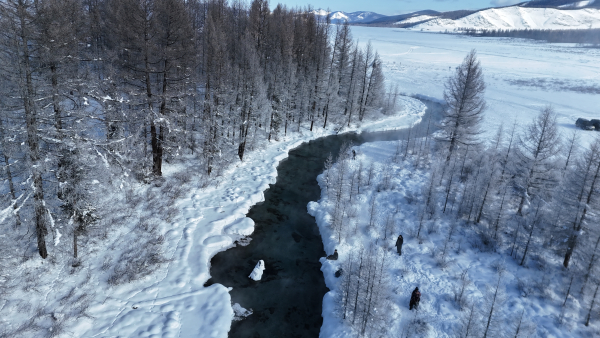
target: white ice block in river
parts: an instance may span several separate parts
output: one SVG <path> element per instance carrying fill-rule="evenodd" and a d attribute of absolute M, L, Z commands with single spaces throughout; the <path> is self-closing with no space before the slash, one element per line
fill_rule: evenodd
<path fill-rule="evenodd" d="M 256 281 L 261 280 L 263 272 L 265 268 L 265 264 L 264 264 L 263 260 L 259 260 L 259 261 L 253 270 L 249 277 L 250 278 Z"/>

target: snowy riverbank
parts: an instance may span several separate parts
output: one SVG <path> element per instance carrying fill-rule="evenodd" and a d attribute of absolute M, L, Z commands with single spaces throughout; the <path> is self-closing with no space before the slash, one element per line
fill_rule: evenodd
<path fill-rule="evenodd" d="M 476 322 L 471 328 L 471 332 L 481 332 L 481 323 L 489 310 L 489 297 L 500 277 L 499 290 L 500 300 L 493 318 L 494 331 L 510 333 L 513 338 L 521 322 L 519 337 L 598 337 L 600 326 L 596 319 L 587 328 L 582 324 L 589 306 L 574 298 L 569 301 L 569 314 L 560 321 L 562 305 L 569 284 L 560 268 L 560 262 L 551 262 L 546 266 L 521 266 L 503 250 L 493 252 L 485 249 L 474 225 L 463 224 L 448 213 L 424 222 L 420 241 L 416 236 L 426 188 L 429 184 L 428 164 L 421 163 L 421 169 L 415 168 L 413 158 L 403 161 L 398 155 L 398 142 L 373 142 L 352 148 L 357 152 L 356 160 L 347 157 L 343 165 L 339 162 L 318 178 L 322 191 L 321 199 L 308 204 L 308 212 L 315 217 L 320 229 L 327 255 L 338 249 L 339 261 L 322 260 L 322 269 L 329 292 L 324 296 L 322 337 L 351 338 L 364 329 L 367 336 L 408 337 L 452 337 L 464 331 L 471 312 Z M 408 307 L 411 291 L 418 286 L 422 294 L 419 311 L 409 311 Z M 403 255 L 399 256 L 394 245 L 399 233 L 404 236 Z M 341 221 L 336 223 L 336 199 L 341 192 L 343 205 L 338 208 Z M 340 170 L 347 174 L 341 190 L 338 184 Z M 371 314 L 363 327 L 358 324 L 368 310 Z M 339 279 L 334 275 L 341 267 L 345 272 Z M 462 301 L 456 300 L 463 286 Z M 383 260 L 382 276 L 377 270 Z M 348 283 L 349 272 L 354 272 L 354 277 Z M 356 178 L 362 165 L 362 179 Z M 356 270 L 359 263 L 363 268 L 361 274 Z M 453 234 L 449 237 L 451 225 L 454 225 Z M 363 276 L 359 284 L 356 275 Z M 356 294 L 359 302 L 353 301 Z"/>
<path fill-rule="evenodd" d="M 151 337 L 197 337 L 199 333 L 204 337 L 226 337 L 234 315 L 228 289 L 220 284 L 203 287 L 204 283 L 209 279 L 210 259 L 218 252 L 233 246 L 236 240 L 251 234 L 254 228 L 254 222 L 245 216 L 251 206 L 263 200 L 263 193 L 276 179 L 278 162 L 287 157 L 288 151 L 309 140 L 338 132 L 332 129 L 320 130 L 313 132 L 303 131 L 301 135 L 283 138 L 280 142 L 272 142 L 265 150 L 253 152 L 242 162 L 225 171 L 217 187 L 199 188 L 200 183 L 193 180 L 187 186 L 194 187 L 187 195 L 176 202 L 176 207 L 184 212 L 172 221 L 158 225 L 160 231 L 165 234 L 168 262 L 155 273 L 141 280 L 114 287 L 100 284 L 98 288 L 104 290 L 90 301 L 89 318 L 81 318 L 66 329 L 82 337 L 128 336 Z M 386 130 L 395 125 L 400 128 L 418 121 L 424 113 L 425 105 L 411 97 L 402 97 L 399 102 L 401 111 L 385 123 Z M 166 179 L 187 169 L 178 166 L 168 166 L 164 169 Z M 381 124 L 365 122 L 362 129 L 377 130 Z M 58 294 L 63 286 L 56 284 L 52 286 Z"/>

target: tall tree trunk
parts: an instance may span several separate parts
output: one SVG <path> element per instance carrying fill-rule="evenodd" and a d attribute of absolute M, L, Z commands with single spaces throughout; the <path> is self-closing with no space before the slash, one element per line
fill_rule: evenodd
<path fill-rule="evenodd" d="M 586 320 L 585 326 L 589 326 L 590 320 L 594 305 L 598 290 L 600 286 L 600 283 L 598 283 L 593 296 Z"/>
<path fill-rule="evenodd" d="M 590 262 L 586 271 L 585 270 L 584 282 L 583 280 L 582 287 L 580 292 L 582 295 L 589 279 L 589 277 L 592 272 L 592 270 L 596 260 L 596 255 L 598 247 L 600 243 L 600 237 L 599 237 L 596 242 Z"/>
<path fill-rule="evenodd" d="M 77 237 L 77 232 L 76 228 L 73 232 L 73 252 L 74 258 L 77 258 L 78 256 Z"/>
<path fill-rule="evenodd" d="M 567 242 L 568 244 L 567 251 L 563 263 L 563 267 L 567 268 L 574 250 L 577 243 L 578 234 L 586 218 L 588 207 L 595 192 L 596 188 L 596 184 L 600 178 L 600 162 L 598 162 L 594 176 L 589 190 L 581 217 L 575 221 L 571 234 Z"/>
<path fill-rule="evenodd" d="M 490 309 L 487 320 L 486 327 L 484 333 L 483 338 L 487 338 L 492 320 L 492 318 L 494 311 L 496 300 L 497 300 L 498 292 L 500 284 L 501 277 L 499 275 L 497 284 L 494 293 Z"/>
<path fill-rule="evenodd" d="M 32 75 L 33 71 L 30 64 L 30 60 L 31 56 L 30 51 L 30 36 L 28 35 L 27 20 L 28 15 L 26 5 L 24 0 L 18 0 L 16 9 L 19 22 L 19 47 L 21 56 L 19 73 L 24 79 L 24 85 L 22 89 L 22 95 L 24 111 L 26 122 L 27 138 L 31 171 L 33 182 L 34 208 L 34 215 L 39 256 L 45 259 L 48 254 L 46 247 L 45 238 L 47 234 L 46 219 L 46 211 L 44 198 L 43 185 L 39 152 L 38 123 L 34 97 L 35 93 Z"/>

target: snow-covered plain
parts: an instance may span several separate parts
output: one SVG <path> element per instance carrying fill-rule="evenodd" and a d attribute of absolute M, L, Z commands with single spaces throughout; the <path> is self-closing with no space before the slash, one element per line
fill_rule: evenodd
<path fill-rule="evenodd" d="M 412 27 L 415 29 L 421 29 L 431 31 L 452 31 L 455 29 L 463 29 L 467 28 L 472 29 L 579 29 L 600 28 L 600 9 L 589 8 L 572 10 L 567 10 L 551 8 L 530 8 L 515 6 L 511 7 L 497 8 L 493 8 L 477 12 L 462 18 L 456 20 L 441 18 L 436 18 Z"/>
<path fill-rule="evenodd" d="M 529 123 L 542 107 L 550 104 L 556 110 L 561 132 L 568 133 L 575 128 L 576 118 L 600 118 L 600 49 L 581 48 L 571 44 L 550 44 L 531 40 L 502 38 L 477 38 L 460 35 L 418 32 L 404 29 L 353 27 L 353 36 L 365 44 L 370 41 L 383 60 L 386 79 L 391 83 L 398 84 L 401 91 L 413 95 L 423 95 L 435 100 L 443 100 L 444 84 L 471 49 L 476 49 L 482 67 L 487 88 L 485 97 L 488 105 L 485 120 L 487 136 L 491 136 L 502 122 L 508 128 L 515 121 L 521 126 Z M 596 133 L 581 133 L 583 145 Z"/>

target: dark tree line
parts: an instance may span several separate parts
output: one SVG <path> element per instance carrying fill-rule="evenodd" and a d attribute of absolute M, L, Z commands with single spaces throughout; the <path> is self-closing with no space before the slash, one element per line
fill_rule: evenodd
<path fill-rule="evenodd" d="M 600 29 L 559 29 L 555 30 L 551 29 L 494 29 L 490 30 L 486 29 L 472 29 L 466 28 L 458 30 L 470 36 L 491 37 L 503 37 L 520 38 L 538 40 L 543 40 L 552 43 L 573 43 L 597 46 L 600 46 Z"/>
<path fill-rule="evenodd" d="M 310 10 L 290 9 L 280 5 L 271 12 L 268 1 L 177 0 L 9 0 L 0 3 L 0 92 L 0 149 L 3 164 L 2 209 L 7 213 L 3 226 L 14 228 L 15 247 L 27 246 L 31 229 L 35 233 L 37 252 L 45 259 L 50 253 L 46 238 L 51 233 L 57 242 L 61 235 L 72 236 L 72 240 L 60 242 L 77 256 L 77 238 L 109 212 L 106 205 L 100 206 L 100 196 L 123 189 L 123 179 L 146 183 L 162 180 L 163 163 L 181 160 L 184 155 L 195 155 L 202 165 L 199 174 L 207 185 L 233 162 L 243 160 L 248 152 L 292 133 L 307 133 L 319 128 L 352 125 L 385 112 L 382 68 L 380 58 L 370 46 L 363 50 L 354 42 L 348 25 L 333 25 L 311 14 Z"/>

